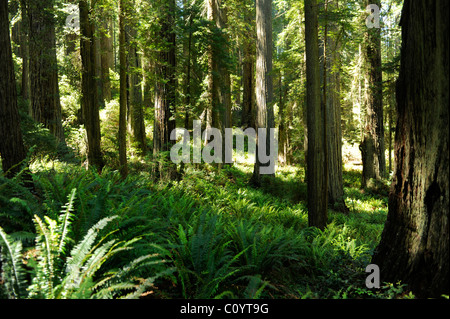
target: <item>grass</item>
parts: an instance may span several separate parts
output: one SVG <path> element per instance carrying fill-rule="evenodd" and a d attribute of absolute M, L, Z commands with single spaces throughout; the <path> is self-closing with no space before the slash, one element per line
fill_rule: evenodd
<path fill-rule="evenodd" d="M 139 168 L 123 181 L 118 172 L 107 169 L 100 175 L 69 164 L 59 163 L 46 164 L 39 162 L 32 166 L 37 194 L 31 195 L 17 182 L 13 188 L 5 185 L 11 181 L 0 179 L 0 221 L 3 229 L 22 242 L 28 254 L 33 248 L 32 214 L 55 219 L 73 189 L 76 189 L 76 199 L 73 204 L 74 217 L 72 235 L 75 242 L 81 240 L 92 226 L 105 218 L 117 216 L 107 230 L 118 242 L 127 242 L 140 237 L 132 251 L 116 256 L 104 264 L 104 274 L 144 255 L 157 254 L 166 261 L 148 268 L 144 274 L 138 274 L 143 278 L 175 268 L 173 273 L 156 280 L 154 285 L 141 295 L 150 298 L 395 298 L 403 295 L 403 285 L 386 284 L 383 289 L 372 291 L 365 287 L 365 268 L 370 262 L 373 251 L 380 239 L 387 213 L 387 192 L 376 193 L 359 189 L 359 171 L 344 171 L 345 201 L 350 211 L 346 214 L 329 210 L 329 226 L 323 231 L 308 227 L 306 204 L 306 187 L 303 169 L 294 166 L 280 167 L 274 181 L 265 181 L 262 188 L 256 190 L 247 185 L 253 167 L 245 164 L 219 169 L 209 166 L 200 167 L 186 166 L 183 177 L 178 181 L 157 181 L 143 163 L 130 163 L 131 170 Z M 22 216 L 22 224 L 15 223 L 13 216 Z"/>

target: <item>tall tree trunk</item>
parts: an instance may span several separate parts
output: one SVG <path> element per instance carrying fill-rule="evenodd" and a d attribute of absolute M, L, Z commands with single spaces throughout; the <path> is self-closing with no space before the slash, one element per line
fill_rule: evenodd
<path fill-rule="evenodd" d="M 126 9 L 124 5 L 125 0 L 119 0 L 119 46 L 120 80 L 119 122 L 119 134 L 118 138 L 119 144 L 119 158 L 120 170 L 122 178 L 126 178 L 128 174 L 127 153 L 127 68 L 125 30 Z"/>
<path fill-rule="evenodd" d="M 288 111 L 286 108 L 286 99 L 288 92 L 288 88 L 283 88 L 283 74 L 280 69 L 279 76 L 279 119 L 280 117 L 279 124 L 279 145 L 281 146 L 278 153 L 278 162 L 282 165 L 288 165 L 289 163 L 288 157 L 289 143 L 289 124 Z"/>
<path fill-rule="evenodd" d="M 29 32 L 29 48 L 30 58 L 29 62 L 30 74 L 31 106 L 33 119 L 42 124 L 60 141 L 64 141 L 64 133 L 62 125 L 61 105 L 59 95 L 58 72 L 56 49 L 55 23 L 54 19 L 53 0 L 28 1 L 28 11 L 30 27 Z"/>
<path fill-rule="evenodd" d="M 194 16 L 194 12 L 189 6 L 189 0 L 183 0 L 184 18 L 184 22 L 188 27 L 188 34 L 187 39 L 184 40 L 183 45 L 183 54 L 186 58 L 185 63 L 184 94 L 185 116 L 185 129 L 188 129 L 193 126 L 190 124 L 191 102 L 191 90 L 192 52 L 192 41 L 193 31 L 192 29 Z"/>
<path fill-rule="evenodd" d="M 326 18 L 325 46 L 324 53 L 325 58 L 324 61 L 324 88 L 326 108 L 325 117 L 326 115 L 326 136 L 327 150 L 326 155 L 327 159 L 328 183 L 328 201 L 330 206 L 334 209 L 343 212 L 348 211 L 344 201 L 343 176 L 342 147 L 341 113 L 340 92 L 340 76 L 339 72 L 340 56 L 340 42 L 337 23 L 331 22 Z M 327 11 L 333 12 L 339 10 L 339 2 L 326 0 L 326 5 Z"/>
<path fill-rule="evenodd" d="M 113 57 L 112 28 L 112 17 L 105 13 L 102 14 L 106 15 L 103 23 L 101 32 L 100 36 L 101 64 L 101 74 L 102 90 L 104 101 L 108 102 L 112 99 L 111 90 L 110 69 L 113 68 Z"/>
<path fill-rule="evenodd" d="M 255 31 L 253 27 L 254 21 L 254 8 L 250 9 L 246 6 L 244 10 L 244 18 L 246 25 L 246 32 L 244 36 L 243 53 L 243 100 L 242 109 L 241 126 L 244 128 L 251 127 L 255 127 L 254 120 L 254 115 L 255 93 L 254 86 L 255 82 L 254 75 L 254 67 L 255 63 L 254 59 L 255 53 L 255 39 L 254 35 Z"/>
<path fill-rule="evenodd" d="M 255 129 L 263 128 L 267 129 L 266 140 L 266 153 L 271 155 L 270 144 L 270 129 L 275 127 L 273 105 L 273 81 L 272 70 L 273 62 L 272 19 L 272 0 L 256 0 L 256 28 L 257 32 L 256 51 L 256 110 Z M 260 168 L 264 166 L 259 157 L 259 150 L 261 146 L 259 140 L 257 131 L 256 152 L 256 159 L 253 174 L 250 182 L 255 186 L 259 187 L 261 184 L 261 179 Z M 275 174 L 268 174 L 273 176 Z"/>
<path fill-rule="evenodd" d="M 88 165 L 94 167 L 100 172 L 104 165 L 100 145 L 101 139 L 100 126 L 99 109 L 97 89 L 97 85 L 95 77 L 95 58 L 93 28 L 93 24 L 90 19 L 90 10 L 87 0 L 79 0 L 80 18 L 80 29 L 81 33 L 80 42 L 80 47 L 82 63 L 82 98 L 81 100 L 83 119 L 87 135 L 88 161 Z"/>
<path fill-rule="evenodd" d="M 402 35 L 401 67 L 397 87 L 397 103 L 398 117 L 395 141 L 395 162 L 394 177 L 389 198 L 389 213 L 380 243 L 375 252 L 372 262 L 380 267 L 382 281 L 406 283 L 418 297 L 439 297 L 443 294 L 449 294 L 449 114 L 449 44 L 448 40 L 449 26 L 448 14 L 449 2 L 444 0 L 429 1 L 423 0 L 405 0 L 401 19 Z"/>
<path fill-rule="evenodd" d="M 128 84 L 129 82 L 128 103 L 129 116 L 128 120 L 132 142 L 136 147 L 140 155 L 143 155 L 146 151 L 146 141 L 143 106 L 143 100 L 141 84 L 142 80 L 141 61 L 141 56 L 138 49 L 136 19 L 130 9 L 132 7 L 135 6 L 135 1 L 127 2 L 130 7 L 126 9 L 126 22 L 125 31 L 127 35 L 126 38 L 126 47 L 128 50 L 127 62 L 128 66 Z"/>
<path fill-rule="evenodd" d="M 362 156 L 363 166 L 362 181 L 361 186 L 364 187 L 370 186 L 370 179 L 380 180 L 384 175 L 386 163 L 385 156 L 384 134 L 382 92 L 382 76 L 381 53 L 381 33 L 380 28 L 367 29 L 364 37 L 363 50 L 364 61 L 363 66 L 365 74 L 365 79 L 366 89 L 364 101 L 364 108 L 363 139 L 360 146 Z M 380 0 L 366 0 L 366 5 L 373 4 L 380 6 Z"/>
<path fill-rule="evenodd" d="M 7 177 L 12 177 L 21 169 L 20 165 L 26 158 L 26 150 L 23 143 L 22 134 L 20 127 L 20 119 L 18 110 L 17 99 L 16 85 L 12 55 L 9 26 L 8 7 L 8 1 L 0 1 L 0 153 L 3 171 Z"/>
<path fill-rule="evenodd" d="M 222 155 L 221 162 L 225 163 L 225 128 L 231 128 L 231 82 L 230 75 L 227 64 L 227 59 L 229 52 L 227 47 L 229 43 L 222 32 L 226 26 L 226 13 L 222 6 L 222 0 L 208 0 L 208 19 L 214 23 L 214 32 L 218 35 L 220 40 L 211 44 L 209 55 L 209 84 L 210 106 L 212 123 L 212 127 L 219 129 L 222 133 Z"/>
<path fill-rule="evenodd" d="M 157 76 L 155 88 L 155 114 L 154 137 L 154 154 L 164 151 L 169 151 L 174 142 L 170 140 L 170 135 L 175 126 L 175 97 L 176 79 L 175 75 L 176 59 L 176 39 L 174 29 L 176 4 L 174 0 L 163 0 L 160 4 L 160 32 L 161 42 L 159 45 L 159 59 L 156 63 L 155 67 Z"/>
<path fill-rule="evenodd" d="M 328 172 L 324 171 L 325 163 L 325 157 L 326 147 L 323 133 L 325 129 L 323 120 L 325 115 L 321 107 L 320 88 L 319 57 L 318 36 L 318 9 L 316 0 L 305 0 L 305 33 L 306 55 L 307 95 L 307 137 L 308 141 L 307 152 L 307 173 L 308 213 L 309 225 L 323 229 L 326 225 L 327 221 L 327 207 L 328 201 L 327 178 Z"/>
<path fill-rule="evenodd" d="M 206 129 L 213 127 L 219 123 L 218 114 L 217 110 L 219 106 L 218 87 L 218 78 L 219 74 L 218 65 L 218 45 L 212 40 L 216 40 L 216 36 L 211 38 L 211 42 L 208 49 L 208 103 L 206 111 Z M 212 33 L 216 33 L 216 27 L 215 23 L 217 19 L 217 5 L 216 0 L 207 0 L 207 17 L 210 22 L 211 20 Z M 205 137 L 205 145 L 208 141 Z"/>

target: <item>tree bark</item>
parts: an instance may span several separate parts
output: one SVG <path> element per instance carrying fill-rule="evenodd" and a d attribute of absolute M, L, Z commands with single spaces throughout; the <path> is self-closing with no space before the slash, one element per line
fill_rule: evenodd
<path fill-rule="evenodd" d="M 328 192 L 328 201 L 330 206 L 335 210 L 343 212 L 347 212 L 348 208 L 346 207 L 344 199 L 343 178 L 342 145 L 341 113 L 340 92 L 340 77 L 339 70 L 341 45 L 338 33 L 338 27 L 336 23 L 326 18 L 326 24 L 324 57 L 324 90 L 325 94 L 324 98 L 326 105 L 326 136 L 327 150 Z M 326 1 L 327 12 L 332 12 L 340 9 L 337 1 Z"/>
<path fill-rule="evenodd" d="M 318 9 L 316 0 L 305 0 L 305 35 L 306 57 L 307 93 L 307 136 L 308 140 L 307 153 L 307 174 L 308 220 L 311 227 L 325 228 L 328 219 L 327 212 L 328 199 L 327 180 L 327 175 L 329 173 L 324 170 L 325 164 L 325 157 L 326 147 L 323 133 L 325 129 L 323 120 L 324 118 L 323 110 L 321 106 L 320 89 L 320 85 L 318 35 Z"/>
<path fill-rule="evenodd" d="M 184 128 L 188 130 L 193 126 L 190 124 L 191 102 L 191 91 L 192 55 L 192 43 L 193 31 L 192 29 L 194 16 L 194 12 L 189 6 L 189 0 L 183 0 L 184 18 L 184 22 L 188 27 L 188 36 L 184 39 L 183 46 L 183 54 L 186 58 L 184 67 L 185 71 L 184 84 L 184 90 L 185 120 Z"/>
<path fill-rule="evenodd" d="M 113 66 L 112 40 L 111 31 L 111 24 L 110 17 L 107 17 L 103 25 L 103 31 L 101 35 L 101 44 L 100 42 L 101 50 L 101 72 L 103 99 L 108 103 L 112 98 L 111 93 L 111 89 L 110 70 Z"/>
<path fill-rule="evenodd" d="M 141 63 L 141 57 L 138 48 L 139 48 L 137 36 L 136 21 L 130 8 L 135 5 L 135 1 L 127 3 L 130 7 L 125 8 L 127 18 L 125 19 L 126 23 L 125 30 L 127 36 L 125 40 L 128 51 L 127 62 L 129 90 L 128 95 L 128 104 L 129 116 L 128 120 L 129 124 L 131 138 L 133 143 L 138 150 L 138 154 L 143 155 L 146 151 L 146 138 L 144 121 L 143 100 L 141 84 L 142 80 Z"/>
<path fill-rule="evenodd" d="M 254 59 L 255 55 L 255 39 L 253 27 L 255 11 L 245 7 L 244 16 L 246 27 L 246 33 L 244 37 L 243 52 L 243 99 L 242 110 L 241 125 L 244 129 L 250 127 L 255 128 L 254 118 L 255 116 L 254 112 L 255 96 L 254 83 L 255 85 L 254 68 L 255 63 Z"/>
<path fill-rule="evenodd" d="M 31 104 L 29 104 L 30 94 L 30 87 L 29 64 L 29 23 L 27 13 L 27 5 L 25 0 L 21 0 L 20 4 L 22 12 L 21 15 L 22 19 L 21 23 L 20 50 L 20 54 L 22 58 L 22 70 L 21 89 L 21 93 L 24 100 L 27 101 L 29 108 L 30 106 L 29 112 L 30 116 L 32 113 L 31 108 Z"/>
<path fill-rule="evenodd" d="M 213 24 L 213 31 L 217 36 L 218 40 L 210 44 L 208 61 L 209 73 L 208 81 L 209 99 L 209 105 L 211 116 L 211 126 L 218 129 L 222 132 L 222 155 L 221 162 L 225 163 L 225 128 L 231 128 L 231 82 L 227 59 L 229 54 L 228 46 L 228 42 L 223 32 L 226 27 L 227 18 L 225 10 L 223 9 L 221 0 L 208 0 L 208 18 Z"/>
<path fill-rule="evenodd" d="M 400 280 L 404 283 L 419 297 L 439 297 L 443 294 L 449 294 L 449 133 L 449 44 L 448 40 L 449 26 L 448 14 L 449 2 L 444 0 L 429 1 L 425 0 L 405 0 L 401 20 L 402 34 L 401 68 L 397 85 L 397 104 L 398 116 L 395 140 L 395 160 L 394 176 L 389 197 L 389 213 L 380 243 L 375 252 L 372 262 L 380 267 L 382 281 L 393 282 Z"/>
<path fill-rule="evenodd" d="M 56 49 L 55 23 L 54 19 L 53 0 L 41 0 L 37 1 L 33 0 L 28 2 L 29 33 L 29 48 L 30 58 L 29 62 L 30 74 L 31 107 L 34 120 L 43 124 L 60 142 L 64 142 L 64 133 L 62 125 L 61 105 L 59 95 L 58 72 Z"/>
<path fill-rule="evenodd" d="M 90 10 L 87 0 L 79 0 L 80 18 L 80 29 L 81 33 L 80 42 L 80 48 L 82 63 L 82 97 L 81 102 L 83 119 L 87 135 L 88 161 L 88 166 L 95 167 L 100 173 L 104 165 L 100 144 L 101 140 L 100 125 L 97 85 L 95 77 L 95 58 L 93 28 L 93 24 L 90 19 Z"/>
<path fill-rule="evenodd" d="M 9 26 L 8 7 L 8 1 L 0 1 L 0 153 L 3 171 L 7 177 L 12 177 L 22 169 L 20 165 L 26 158 L 26 150 L 24 146 L 20 124 L 20 119 L 18 110 L 16 85 L 12 55 Z"/>
<path fill-rule="evenodd" d="M 266 150 L 266 154 L 271 154 L 270 145 L 270 139 L 269 130 L 275 127 L 273 105 L 273 78 L 272 74 L 273 62 L 272 15 L 272 0 L 256 0 L 256 31 L 257 36 L 256 47 L 256 81 L 255 85 L 256 95 L 256 108 L 255 129 L 257 134 L 256 147 L 256 159 L 253 174 L 251 180 L 251 184 L 257 187 L 261 186 L 261 178 L 260 169 L 263 165 L 260 160 L 258 155 L 260 146 L 258 135 L 258 129 L 263 128 L 267 129 Z"/>
<path fill-rule="evenodd" d="M 113 68 L 113 46 L 112 23 L 112 15 L 108 11 L 108 7 L 100 8 L 100 14 L 102 17 L 103 22 L 100 25 L 99 31 L 100 35 L 100 42 L 99 46 L 100 54 L 100 65 L 102 92 L 103 98 L 105 102 L 109 102 L 112 98 L 111 94 L 111 90 L 110 69 Z M 106 0 L 102 0 L 102 4 L 106 4 Z"/>
<path fill-rule="evenodd" d="M 366 89 L 364 101 L 365 107 L 365 111 L 363 129 L 363 139 L 360 146 L 363 164 L 363 169 L 361 187 L 371 186 L 370 179 L 379 180 L 385 175 L 386 166 L 384 138 L 382 82 L 381 47 L 381 28 L 373 28 L 367 30 L 364 37 L 363 48 L 365 79 Z M 366 5 L 375 4 L 381 7 L 380 0 L 366 0 Z"/>
<path fill-rule="evenodd" d="M 128 174 L 127 153 L 127 68 L 125 32 L 125 18 L 126 10 L 124 6 L 125 0 L 119 0 L 119 47 L 120 81 L 119 116 L 119 131 L 118 135 L 119 147 L 119 160 L 120 170 L 122 178 L 126 178 Z"/>
<path fill-rule="evenodd" d="M 157 76 L 155 88 L 155 114 L 154 137 L 154 154 L 164 151 L 169 151 L 174 142 L 170 140 L 170 134 L 175 127 L 175 96 L 176 80 L 175 76 L 176 58 L 176 39 L 174 29 L 176 4 L 174 0 L 163 0 L 160 5 L 160 31 L 161 43 L 159 43 L 159 59 L 156 63 L 155 67 Z"/>

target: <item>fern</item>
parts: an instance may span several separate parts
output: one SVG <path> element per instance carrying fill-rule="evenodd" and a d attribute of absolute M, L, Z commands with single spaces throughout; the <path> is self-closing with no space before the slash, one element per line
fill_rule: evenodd
<path fill-rule="evenodd" d="M 59 234 L 56 231 L 56 222 L 45 216 L 46 225 L 38 216 L 35 216 L 35 223 L 37 232 L 36 243 L 36 247 L 38 251 L 38 266 L 35 268 L 37 281 L 35 281 L 38 294 L 42 294 L 46 298 L 53 298 L 53 293 L 55 273 L 55 262 L 58 256 L 57 250 L 59 238 Z"/>
<path fill-rule="evenodd" d="M 76 195 L 76 189 L 73 189 L 69 197 L 69 201 L 67 205 L 63 206 L 64 210 L 60 213 L 62 213 L 59 217 L 58 221 L 59 221 L 58 229 L 57 230 L 60 235 L 60 239 L 58 247 L 58 253 L 65 253 L 65 248 L 70 238 L 69 237 L 70 226 L 73 219 L 73 207 Z"/>
<path fill-rule="evenodd" d="M 5 283 L 7 294 L 12 298 L 20 298 L 25 296 L 25 287 L 24 272 L 21 253 L 22 249 L 22 243 L 19 241 L 14 241 L 5 233 L 0 226 L 0 246 L 1 250 L 0 259 L 0 264 L 2 267 L 2 278 Z"/>
<path fill-rule="evenodd" d="M 75 246 L 72 250 L 70 256 L 67 260 L 65 272 L 67 273 L 63 286 L 66 290 L 65 297 L 67 294 L 67 292 L 80 286 L 84 278 L 86 278 L 85 273 L 82 272 L 86 270 L 86 266 L 85 264 L 89 256 L 94 253 L 92 249 L 95 241 L 95 240 L 98 235 L 100 230 L 104 228 L 109 222 L 118 217 L 114 216 L 113 217 L 107 218 L 101 220 L 95 225 L 90 229 L 82 241 Z M 97 255 L 97 257 L 101 255 L 104 251 L 100 250 Z"/>
<path fill-rule="evenodd" d="M 142 239 L 138 236 L 127 241 L 122 241 L 112 238 L 115 231 L 109 233 L 97 240 L 101 232 L 111 221 L 116 220 L 117 216 L 104 218 L 89 229 L 83 239 L 73 246 L 68 257 L 65 256 L 65 251 L 71 243 L 71 230 L 76 189 L 73 189 L 68 199 L 68 203 L 63 207 L 58 218 L 54 220 L 47 216 L 41 219 L 38 215 L 34 215 L 34 223 L 37 235 L 34 253 L 37 257 L 28 259 L 28 267 L 31 267 L 31 284 L 27 287 L 24 275 L 24 268 L 22 260 L 22 244 L 20 240 L 14 240 L 0 228 L 0 235 L 2 270 L 2 277 L 4 278 L 7 295 L 13 298 L 43 298 L 47 299 L 66 298 L 108 298 L 124 296 L 130 298 L 139 297 L 148 287 L 152 286 L 156 278 L 170 274 L 174 269 L 167 268 L 147 278 L 138 280 L 130 280 L 140 269 L 149 268 L 159 264 L 164 264 L 164 260 L 157 253 L 138 257 L 122 268 L 105 274 L 98 274 L 104 263 L 118 253 L 132 249 L 134 244 Z"/>
<path fill-rule="evenodd" d="M 182 290 L 184 297 L 207 298 L 214 297 L 224 282 L 231 277 L 237 274 L 242 269 L 234 267 L 243 252 L 235 254 L 229 248 L 231 241 L 227 240 L 223 233 L 217 231 L 224 227 L 222 219 L 218 216 L 207 212 L 203 212 L 198 216 L 192 216 L 187 231 L 181 224 L 172 236 L 170 244 L 173 248 L 171 257 L 178 271 L 178 277 L 182 286 Z"/>

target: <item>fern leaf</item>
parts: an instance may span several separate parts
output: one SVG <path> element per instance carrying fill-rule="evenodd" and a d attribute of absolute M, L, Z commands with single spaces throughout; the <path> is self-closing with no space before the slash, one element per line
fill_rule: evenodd
<path fill-rule="evenodd" d="M 54 261 L 56 258 L 55 251 L 55 247 L 58 239 L 58 235 L 59 234 L 55 233 L 56 227 L 56 222 L 45 216 L 44 217 L 49 226 L 48 228 L 39 217 L 35 214 L 34 219 L 38 236 L 36 237 L 37 247 L 40 252 L 39 256 L 40 262 L 40 266 L 45 276 L 46 292 L 48 297 L 52 297 L 54 285 L 53 286 L 54 274 Z"/>
<path fill-rule="evenodd" d="M 109 222 L 118 217 L 116 215 L 111 217 L 105 218 L 101 220 L 96 224 L 89 229 L 88 232 L 81 242 L 72 249 L 70 258 L 68 258 L 68 264 L 69 270 L 74 267 L 76 268 L 80 268 L 82 264 L 87 257 L 91 250 L 99 231 L 106 227 Z"/>
<path fill-rule="evenodd" d="M 68 203 L 63 207 L 64 209 L 59 217 L 59 222 L 58 233 L 60 234 L 60 238 L 58 248 L 58 252 L 60 253 L 64 252 L 64 248 L 68 241 L 68 235 L 70 227 L 71 222 L 73 217 L 72 210 L 73 212 L 73 205 L 75 200 L 76 194 L 76 188 L 74 188 L 70 194 Z"/>
<path fill-rule="evenodd" d="M 23 296 L 25 290 L 24 285 L 24 273 L 23 266 L 21 261 L 21 257 L 22 245 L 20 241 L 13 242 L 9 236 L 5 233 L 0 226 L 0 246 L 1 250 L 0 259 L 0 264 L 2 267 L 3 278 L 5 281 L 5 285 L 10 294 L 15 298 L 19 298 Z"/>

